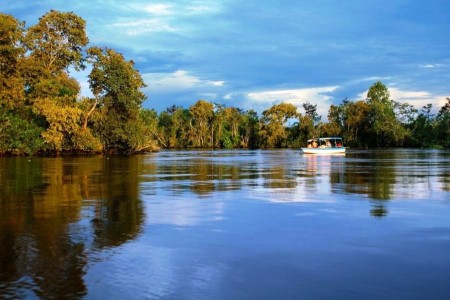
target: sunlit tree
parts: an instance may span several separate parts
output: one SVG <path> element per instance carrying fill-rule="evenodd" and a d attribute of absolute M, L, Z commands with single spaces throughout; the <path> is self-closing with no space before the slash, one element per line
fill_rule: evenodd
<path fill-rule="evenodd" d="M 92 69 L 89 75 L 89 84 L 95 98 L 91 108 L 85 115 L 86 119 L 96 107 L 101 103 L 101 113 L 103 116 L 102 120 L 96 125 L 96 130 L 100 135 L 107 151 L 112 152 L 133 152 L 145 146 L 138 143 L 144 140 L 140 133 L 149 139 L 155 139 L 146 134 L 140 123 L 144 121 L 140 112 L 142 103 L 146 98 L 141 89 L 146 86 L 140 74 L 134 67 L 134 61 L 126 61 L 123 55 L 111 49 L 93 47 L 88 50 L 88 57 L 89 61 L 92 65 Z M 130 130 L 134 130 L 133 134 L 130 134 Z"/>
<path fill-rule="evenodd" d="M 281 103 L 273 106 L 269 109 L 264 111 L 262 114 L 260 131 L 261 145 L 266 148 L 279 147 L 286 146 L 285 144 L 288 134 L 286 127 L 287 123 L 290 119 L 298 117 L 297 107 L 290 103 Z"/>
<path fill-rule="evenodd" d="M 213 104 L 205 100 L 199 100 L 189 108 L 189 112 L 191 116 L 190 128 L 190 132 L 189 136 L 193 146 L 196 147 L 211 147 L 213 144 L 213 129 L 212 122 L 214 114 L 213 108 L 214 108 Z"/>

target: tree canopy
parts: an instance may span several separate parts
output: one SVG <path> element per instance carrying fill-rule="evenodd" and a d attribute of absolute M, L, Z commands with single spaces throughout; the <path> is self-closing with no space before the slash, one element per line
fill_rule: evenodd
<path fill-rule="evenodd" d="M 89 47 L 85 20 L 73 13 L 52 10 L 41 17 L 35 25 L 26 28 L 24 23 L 9 15 L 0 12 L 0 155 L 18 155 L 42 153 L 133 153 L 156 150 L 160 148 L 209 148 L 213 149 L 303 147 L 309 138 L 323 136 L 342 136 L 347 146 L 356 147 L 450 147 L 450 98 L 446 98 L 446 103 L 436 115 L 431 104 L 424 105 L 420 111 L 407 103 L 400 103 L 391 98 L 389 90 L 380 80 L 369 87 L 366 99 L 351 101 L 345 98 L 341 104 L 329 106 L 328 121 L 323 122 L 317 111 L 318 104 L 306 100 L 300 107 L 302 111 L 291 103 L 280 101 L 262 112 L 260 117 L 256 111 L 232 107 L 202 99 L 187 108 L 172 105 L 161 113 L 141 107 L 146 97 L 142 90 L 146 85 L 135 64 L 113 49 L 98 47 Z M 89 86 L 93 94 L 92 98 L 80 96 L 80 84 L 68 71 L 76 72 L 87 67 L 91 70 L 88 76 Z"/>

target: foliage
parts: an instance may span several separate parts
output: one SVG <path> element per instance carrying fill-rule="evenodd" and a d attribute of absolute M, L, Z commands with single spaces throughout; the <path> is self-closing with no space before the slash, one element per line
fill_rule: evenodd
<path fill-rule="evenodd" d="M 34 62 L 52 74 L 54 74 L 71 66 L 75 67 L 75 69 L 84 68 L 83 62 L 82 47 L 86 46 L 88 42 L 85 29 L 86 23 L 82 18 L 71 12 L 67 13 L 51 10 L 39 19 L 38 23 L 28 29 L 26 37 L 26 44 L 28 49 L 31 53 L 30 57 L 33 58 Z"/>
<path fill-rule="evenodd" d="M 273 106 L 269 109 L 264 111 L 262 115 L 261 124 L 260 134 L 262 143 L 261 142 L 261 146 L 265 148 L 280 147 L 285 147 L 284 141 L 287 137 L 287 131 L 285 125 L 290 119 L 298 117 L 297 108 L 293 104 L 287 103 L 281 103 Z"/>
<path fill-rule="evenodd" d="M 377 82 L 371 86 L 367 94 L 367 102 L 369 106 L 369 118 L 368 120 L 372 135 L 372 139 L 369 141 L 372 146 L 392 146 L 399 145 L 405 136 L 405 132 L 396 117 L 394 110 L 394 102 L 390 98 L 389 92 L 386 86 L 380 82 Z"/>
<path fill-rule="evenodd" d="M 23 40 L 24 24 L 20 22 L 13 17 L 2 13 L 0 13 L 0 106 L 3 106 L 9 109 L 19 107 L 23 105 L 24 100 L 23 79 L 19 68 L 20 61 L 23 57 L 25 50 L 21 45 Z"/>
<path fill-rule="evenodd" d="M 41 133 L 44 129 L 36 123 L 29 113 L 30 112 L 21 112 L 21 114 L 9 112 L 4 110 L 0 110 L 0 156 L 8 154 L 16 155 L 25 154 L 30 155 L 35 153 L 44 147 L 44 141 L 41 136 Z"/>
<path fill-rule="evenodd" d="M 446 99 L 447 103 L 441 108 L 436 118 L 436 124 L 434 129 L 436 137 L 436 144 L 442 145 L 442 146 L 446 148 L 450 148 L 450 99 L 448 96 Z"/>
<path fill-rule="evenodd" d="M 189 112 L 191 117 L 190 121 L 189 136 L 190 144 L 194 147 L 210 147 L 213 143 L 213 136 L 210 130 L 214 114 L 213 109 L 213 104 L 207 101 L 203 100 L 199 100 L 189 108 Z"/>
<path fill-rule="evenodd" d="M 141 89 L 146 86 L 134 63 L 113 49 L 94 47 L 84 50 L 88 45 L 85 20 L 71 12 L 61 12 L 52 10 L 41 17 L 36 25 L 26 28 L 24 23 L 7 14 L 0 13 L 0 155 L 15 155 L 40 153 L 85 152 L 132 153 L 156 150 L 160 147 L 169 148 L 248 148 L 297 147 L 304 146 L 307 139 L 322 136 L 343 136 L 346 145 L 354 147 L 383 147 L 402 146 L 425 147 L 450 147 L 450 97 L 436 115 L 431 104 L 425 105 L 420 112 L 409 104 L 392 101 L 388 88 L 381 82 L 376 82 L 369 88 L 366 99 L 354 101 L 344 100 L 338 105 L 330 105 L 327 122 L 323 122 L 317 112 L 317 105 L 307 101 L 300 106 L 304 109 L 304 114 L 299 113 L 296 106 L 281 101 L 263 112 L 261 117 L 253 110 L 245 111 L 237 107 L 228 107 L 222 104 L 199 100 L 189 107 L 172 106 L 159 114 L 155 111 L 141 108 L 146 97 Z M 93 98 L 80 97 L 80 84 L 67 70 L 83 70 L 88 64 L 91 70 L 88 79 Z"/>
<path fill-rule="evenodd" d="M 120 152 L 129 153 L 142 151 L 149 148 L 144 139 L 150 138 L 144 125 L 141 113 L 141 106 L 146 97 L 140 89 L 146 86 L 138 71 L 134 69 L 134 65 L 133 61 L 126 61 L 123 55 L 107 48 L 102 49 L 95 47 L 88 49 L 88 60 L 92 65 L 92 70 L 89 76 L 89 84 L 95 98 L 92 108 L 86 114 L 86 118 L 83 124 L 87 124 L 87 118 L 100 102 L 102 107 L 101 112 L 104 116 L 102 124 L 98 124 L 97 129 L 107 152 Z"/>

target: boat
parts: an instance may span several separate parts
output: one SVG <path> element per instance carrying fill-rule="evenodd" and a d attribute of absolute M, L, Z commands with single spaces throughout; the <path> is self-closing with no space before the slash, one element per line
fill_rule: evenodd
<path fill-rule="evenodd" d="M 346 149 L 343 145 L 342 138 L 338 137 L 321 137 L 323 138 L 309 139 L 307 142 L 307 148 L 300 148 L 304 154 L 345 154 Z"/>

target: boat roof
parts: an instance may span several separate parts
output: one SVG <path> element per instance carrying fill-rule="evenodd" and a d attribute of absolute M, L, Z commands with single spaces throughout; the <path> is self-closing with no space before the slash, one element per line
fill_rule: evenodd
<path fill-rule="evenodd" d="M 322 138 L 317 138 L 309 139 L 308 142 L 316 140 L 327 140 L 334 139 L 338 139 L 342 140 L 342 138 L 340 137 L 320 137 Z"/>

